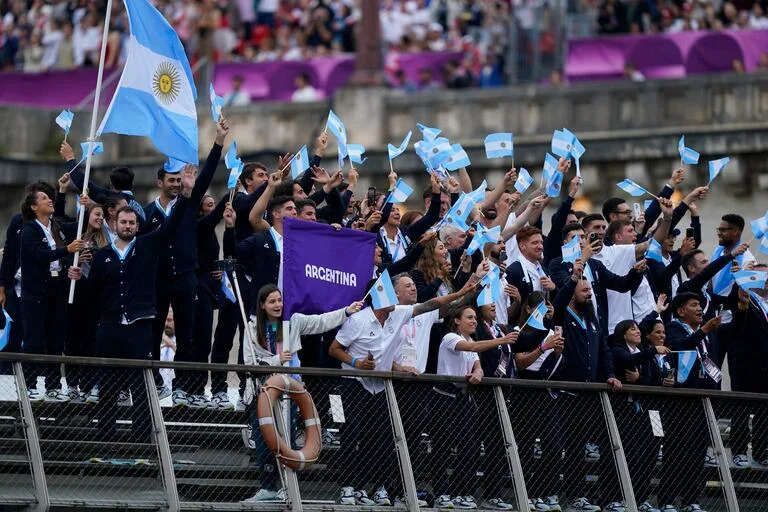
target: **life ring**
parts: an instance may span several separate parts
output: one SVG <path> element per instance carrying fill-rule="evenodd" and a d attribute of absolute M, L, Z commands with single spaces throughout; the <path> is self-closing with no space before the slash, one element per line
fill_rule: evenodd
<path fill-rule="evenodd" d="M 290 468 L 301 470 L 317 461 L 321 450 L 321 427 L 317 410 L 311 396 L 301 383 L 283 374 L 278 374 L 270 377 L 261 388 L 257 404 L 257 412 L 260 432 L 266 445 L 281 463 Z M 276 428 L 273 406 L 280 398 L 282 394 L 286 394 L 297 404 L 305 426 L 305 444 L 301 450 L 295 450 L 290 445 L 278 432 Z"/>

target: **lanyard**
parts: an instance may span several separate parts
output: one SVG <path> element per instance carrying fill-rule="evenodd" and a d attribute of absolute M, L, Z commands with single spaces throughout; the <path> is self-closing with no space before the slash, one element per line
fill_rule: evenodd
<path fill-rule="evenodd" d="M 276 246 L 277 252 L 282 253 L 282 239 L 283 237 L 273 228 L 275 227 L 270 227 L 270 233 L 274 241 Z"/>
<path fill-rule="evenodd" d="M 581 318 L 568 306 L 567 309 L 568 311 L 572 316 L 578 323 L 585 332 L 587 331 L 587 326 L 585 321 Z"/>
<path fill-rule="evenodd" d="M 696 332 L 688 325 L 676 318 L 672 320 L 681 325 L 689 336 Z M 706 345 L 707 336 L 700 342 L 701 347 L 701 351 L 704 358 L 708 357 L 708 351 Z"/>
<path fill-rule="evenodd" d="M 126 257 L 135 244 L 136 239 L 134 238 L 126 247 L 122 252 L 115 244 L 113 240 L 110 245 L 119 258 L 121 262 L 125 260 Z"/>
<path fill-rule="evenodd" d="M 176 198 L 175 198 L 168 203 L 168 205 L 167 209 L 164 209 L 161 204 L 158 197 L 155 201 L 155 204 L 157 208 L 166 218 L 170 215 L 171 211 L 177 200 Z"/>

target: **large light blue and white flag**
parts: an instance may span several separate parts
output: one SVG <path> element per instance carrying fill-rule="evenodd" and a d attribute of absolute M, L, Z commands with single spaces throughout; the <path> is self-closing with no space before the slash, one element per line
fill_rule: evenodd
<path fill-rule="evenodd" d="M 486 156 L 489 159 L 508 157 L 514 157 L 514 138 L 513 133 L 494 133 L 488 135 L 484 140 Z"/>
<path fill-rule="evenodd" d="M 161 13 L 146 0 L 126 0 L 125 5 L 128 15 L 130 30 L 130 38 L 128 42 L 128 57 L 115 93 L 97 134 L 112 133 L 149 137 L 161 153 L 188 163 L 198 165 L 198 132 L 195 102 L 197 95 L 191 70 L 183 47 L 176 33 Z"/>
<path fill-rule="evenodd" d="M 166 162 L 164 162 L 163 168 L 166 173 L 175 174 L 180 173 L 186 164 L 185 162 L 173 158 L 169 158 Z"/>
<path fill-rule="evenodd" d="M 525 168 L 521 168 L 518 172 L 517 179 L 514 186 L 517 192 L 521 194 L 525 193 L 528 188 L 533 184 L 534 180 L 530 174 Z"/>
<path fill-rule="evenodd" d="M 466 167 L 470 165 L 470 160 L 466 152 L 460 144 L 453 144 L 451 147 L 451 154 L 442 163 L 446 170 L 451 171 L 455 171 L 463 167 Z"/>
<path fill-rule="evenodd" d="M 482 306 L 493 303 L 499 300 L 501 296 L 502 287 L 499 269 L 496 265 L 492 265 L 489 271 L 480 281 L 482 288 L 479 294 L 476 302 L 478 306 Z"/>
<path fill-rule="evenodd" d="M 680 139 L 678 143 L 678 151 L 680 155 L 681 159 L 681 163 L 687 165 L 694 165 L 699 163 L 700 154 L 694 150 L 685 146 L 685 136 L 683 135 Z"/>
<path fill-rule="evenodd" d="M 330 109 L 326 127 L 336 138 L 339 143 L 347 144 L 347 136 L 346 129 L 343 123 L 339 117 Z"/>
<path fill-rule="evenodd" d="M 290 163 L 292 179 L 296 179 L 305 171 L 309 168 L 309 163 L 310 163 L 306 144 L 295 154 Z"/>
<path fill-rule="evenodd" d="M 386 203 L 401 203 L 406 201 L 413 191 L 413 188 L 408 185 L 402 178 L 398 178 L 393 189 L 388 196 Z"/>
<path fill-rule="evenodd" d="M 428 141 L 432 141 L 436 139 L 441 132 L 441 130 L 436 128 L 432 128 L 417 122 L 417 128 L 421 131 L 423 140 Z"/>
<path fill-rule="evenodd" d="M 550 179 L 554 174 L 557 171 L 558 161 L 555 157 L 548 153 L 545 155 L 545 159 L 542 172 L 542 180 L 541 184 L 542 186 L 549 182 Z"/>
<path fill-rule="evenodd" d="M 711 161 L 709 161 L 709 180 L 708 187 L 712 183 L 715 178 L 721 173 L 728 164 L 730 160 L 729 156 Z"/>
<path fill-rule="evenodd" d="M 768 231 L 768 210 L 763 217 L 750 221 L 750 225 L 754 235 L 756 239 L 762 239 Z"/>
<path fill-rule="evenodd" d="M 575 263 L 577 259 L 582 259 L 582 252 L 580 244 L 580 236 L 574 236 L 570 241 L 563 245 L 561 249 L 562 257 L 562 261 L 565 262 Z"/>
<path fill-rule="evenodd" d="M 501 235 L 501 226 L 494 226 L 493 228 L 487 229 L 482 226 L 478 226 L 478 228 L 475 232 L 470 244 L 467 248 L 467 254 L 471 255 L 479 249 L 482 249 L 487 243 L 497 243 Z"/>
<path fill-rule="evenodd" d="M 682 351 L 677 353 L 678 358 L 677 373 L 677 383 L 684 383 L 688 378 L 691 370 L 698 357 L 698 353 L 695 349 L 690 351 Z"/>
<path fill-rule="evenodd" d="M 634 197 L 639 197 L 646 194 L 651 194 L 645 189 L 639 185 L 631 179 L 625 179 L 616 185 L 625 192 Z"/>
<path fill-rule="evenodd" d="M 547 307 L 546 302 L 543 301 L 538 304 L 537 308 L 533 311 L 527 320 L 524 326 L 529 326 L 535 329 L 540 330 L 547 330 L 543 322 L 546 315 L 548 311 Z"/>
<path fill-rule="evenodd" d="M 71 128 L 74 116 L 74 113 L 67 109 L 61 112 L 55 119 L 56 124 L 64 130 L 65 134 L 68 134 Z"/>
<path fill-rule="evenodd" d="M 664 262 L 662 252 L 662 248 L 659 242 L 652 238 L 649 240 L 649 244 L 645 254 L 645 258 L 653 260 L 663 264 Z"/>
<path fill-rule="evenodd" d="M 222 109 L 225 103 L 225 101 L 223 97 L 216 95 L 212 82 L 209 86 L 209 95 L 211 106 L 212 115 L 214 122 L 218 123 L 221 115 Z"/>
<path fill-rule="evenodd" d="M 371 297 L 374 311 L 397 305 L 400 304 L 396 296 L 388 270 L 384 270 L 384 271 L 373 285 L 369 292 Z"/>
<path fill-rule="evenodd" d="M 361 164 L 368 159 L 363 157 L 363 153 L 365 152 L 365 148 L 359 144 L 347 144 L 346 148 L 349 158 L 352 163 Z"/>
<path fill-rule="evenodd" d="M 412 135 L 412 131 L 409 131 L 399 146 L 397 147 L 391 144 L 388 144 L 388 156 L 390 160 L 392 160 L 406 151 Z"/>
<path fill-rule="evenodd" d="M 764 289 L 768 278 L 768 272 L 760 271 L 741 270 L 732 274 L 737 285 L 744 290 L 755 289 Z"/>
<path fill-rule="evenodd" d="M 230 280 L 227 273 L 225 271 L 222 275 L 221 284 L 221 288 L 224 295 L 226 299 L 233 303 L 237 302 L 236 301 L 236 297 Z"/>

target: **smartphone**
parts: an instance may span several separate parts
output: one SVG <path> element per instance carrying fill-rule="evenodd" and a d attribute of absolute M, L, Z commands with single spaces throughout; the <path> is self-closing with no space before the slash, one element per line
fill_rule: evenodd
<path fill-rule="evenodd" d="M 562 326 L 554 326 L 553 329 L 554 334 L 557 335 L 562 336 Z"/>
<path fill-rule="evenodd" d="M 499 253 L 499 260 L 501 263 L 505 263 L 507 259 L 507 253 L 505 250 L 501 250 Z"/>
<path fill-rule="evenodd" d="M 590 245 L 599 239 L 599 235 L 597 232 L 593 232 L 589 234 L 589 239 Z"/>
<path fill-rule="evenodd" d="M 644 212 L 640 203 L 633 203 L 633 214 L 635 219 L 637 219 L 641 216 L 642 216 Z"/>
<path fill-rule="evenodd" d="M 366 199 L 367 203 L 369 207 L 375 207 L 376 201 L 376 192 L 377 192 L 375 187 L 369 187 L 367 192 Z"/>
<path fill-rule="evenodd" d="M 731 311 L 729 310 L 723 310 L 718 315 L 721 319 L 721 324 L 726 324 L 731 322 L 733 317 Z"/>
<path fill-rule="evenodd" d="M 695 232 L 694 228 L 690 227 L 688 227 L 685 234 L 686 238 L 694 238 Z"/>

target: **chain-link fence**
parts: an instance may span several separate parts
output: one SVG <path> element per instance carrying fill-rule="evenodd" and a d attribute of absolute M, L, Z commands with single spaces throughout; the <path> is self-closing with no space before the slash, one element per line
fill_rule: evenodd
<path fill-rule="evenodd" d="M 0 378 L 0 508 L 38 504 L 38 508 L 77 506 L 131 509 L 204 509 L 271 510 L 311 508 L 346 510 L 364 507 L 435 508 L 469 508 L 524 511 L 584 509 L 592 505 L 630 511 L 659 509 L 672 504 L 677 511 L 696 503 L 709 512 L 768 510 L 768 395 L 690 391 L 628 386 L 624 392 L 614 394 L 601 385 L 488 379 L 477 387 L 455 378 L 318 370 L 20 356 L 1 355 L 4 370 Z M 183 406 L 157 394 L 154 371 L 162 364 L 207 383 L 210 371 L 238 371 L 250 379 L 245 391 L 257 391 L 257 398 L 241 404 L 236 382 L 229 382 L 229 405 Z M 266 410 L 257 411 L 259 384 L 276 372 L 292 372 L 313 398 L 317 416 L 301 414 L 295 402 L 280 392 Z M 305 453 L 319 435 L 322 448 L 318 457 L 292 472 L 277 462 L 263 435 L 274 425 L 292 449 Z"/>

